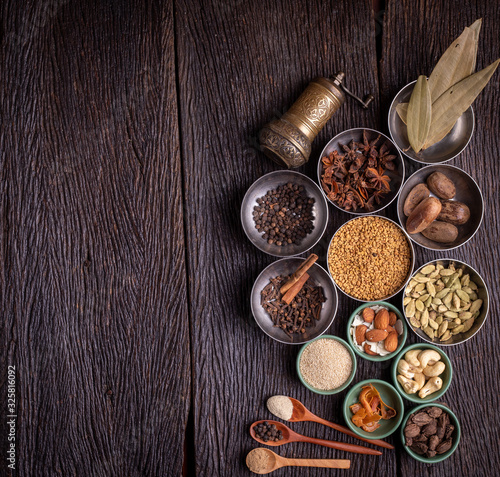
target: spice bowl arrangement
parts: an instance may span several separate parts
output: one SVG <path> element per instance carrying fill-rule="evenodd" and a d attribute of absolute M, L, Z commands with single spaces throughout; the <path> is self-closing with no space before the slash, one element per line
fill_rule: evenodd
<path fill-rule="evenodd" d="M 408 136 L 407 127 L 397 112 L 398 105 L 408 103 L 417 81 L 413 81 L 401 89 L 395 97 L 391 104 L 388 115 L 388 125 L 390 136 L 400 151 L 408 158 L 420 164 L 437 164 L 446 162 L 451 160 L 457 156 L 467 147 L 473 134 L 475 122 L 473 110 L 471 106 L 461 115 L 449 133 L 441 141 L 430 147 L 417 153 L 411 148 Z"/>
<path fill-rule="evenodd" d="M 272 263 L 262 271 L 254 283 L 251 293 L 251 307 L 254 318 L 261 329 L 270 337 L 277 341 L 287 344 L 303 344 L 325 333 L 334 321 L 338 304 L 338 298 L 336 289 L 330 276 L 323 267 L 309 260 L 293 257 L 278 260 Z M 307 266 L 307 273 L 308 277 L 306 283 L 300 283 L 301 289 L 289 306 L 280 301 L 279 286 L 303 266 Z M 308 313 L 301 314 L 303 307 L 307 307 Z M 293 325 L 297 328 L 294 333 Z M 307 298 L 301 294 L 309 295 Z"/>
<path fill-rule="evenodd" d="M 420 462 L 428 464 L 432 464 L 444 461 L 452 455 L 458 447 L 461 436 L 461 430 L 459 421 L 456 415 L 445 405 L 441 403 L 434 403 L 430 404 L 422 404 L 412 409 L 405 415 L 400 431 L 400 436 L 404 449 L 411 457 Z"/>
<path fill-rule="evenodd" d="M 345 421 L 349 428 L 357 435 L 365 439 L 381 439 L 387 437 L 395 432 L 402 422 L 404 413 L 404 406 L 403 401 L 400 395 L 393 386 L 385 381 L 376 379 L 362 381 L 353 386 L 346 395 L 343 404 L 343 413 Z"/>
<path fill-rule="evenodd" d="M 432 345 L 424 343 L 416 343 L 406 347 L 398 354 L 393 363 L 391 371 L 392 379 L 395 387 L 402 397 L 410 401 L 420 404 L 428 403 L 436 400 L 442 397 L 448 389 L 451 383 L 453 376 L 452 363 L 444 351 Z"/>
<path fill-rule="evenodd" d="M 315 182 L 304 175 L 293 171 L 275 171 L 261 177 L 252 184 L 244 196 L 241 207 L 241 220 L 243 228 L 249 240 L 258 248 L 267 254 L 279 257 L 286 257 L 298 255 L 304 253 L 316 245 L 325 232 L 328 221 L 328 206 L 323 194 Z"/>
<path fill-rule="evenodd" d="M 321 153 L 317 168 L 318 182 L 327 200 L 340 210 L 357 215 L 364 215 L 379 212 L 390 204 L 397 196 L 404 182 L 405 170 L 404 162 L 395 144 L 384 134 L 370 128 L 355 128 L 340 133 L 328 142 Z"/>
<path fill-rule="evenodd" d="M 350 345 L 356 354 L 365 360 L 379 362 L 389 360 L 396 356 L 405 344 L 407 337 L 407 328 L 405 320 L 402 314 L 396 307 L 389 303 L 385 302 L 373 302 L 359 306 L 351 315 L 347 323 L 347 339 Z"/>
<path fill-rule="evenodd" d="M 356 357 L 350 346 L 343 340 L 337 336 L 329 335 L 323 335 L 304 345 L 301 349 L 297 357 L 296 366 L 298 376 L 302 384 L 308 389 L 318 394 L 327 395 L 337 394 L 347 388 L 354 378 L 357 368 Z"/>
<path fill-rule="evenodd" d="M 471 339 L 481 328 L 487 319 L 489 308 L 489 295 L 487 287 L 481 275 L 469 265 L 456 259 L 443 258 L 425 264 L 417 270 L 408 283 L 403 294 L 403 308 L 405 317 L 413 332 L 426 342 L 443 346 L 457 345 Z"/>
<path fill-rule="evenodd" d="M 402 226 L 409 234 L 412 241 L 425 248 L 438 251 L 450 250 L 461 246 L 468 242 L 480 228 L 484 214 L 484 206 L 483 197 L 480 189 L 472 177 L 460 168 L 449 165 L 433 165 L 417 170 L 405 183 L 398 198 L 397 207 L 398 218 Z"/>
<path fill-rule="evenodd" d="M 353 218 L 339 228 L 332 238 L 328 250 L 328 270 L 338 288 L 347 296 L 361 302 L 369 302 L 385 300 L 395 295 L 404 288 L 412 273 L 414 265 L 414 252 L 411 240 L 408 235 L 400 226 L 390 219 L 376 215 Z"/>

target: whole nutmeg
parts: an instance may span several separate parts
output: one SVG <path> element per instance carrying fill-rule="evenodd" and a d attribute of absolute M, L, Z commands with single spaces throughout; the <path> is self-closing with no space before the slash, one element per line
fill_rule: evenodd
<path fill-rule="evenodd" d="M 375 314 L 374 310 L 369 307 L 365 308 L 364 308 L 362 312 L 362 316 L 364 321 L 370 323 L 374 320 Z"/>
<path fill-rule="evenodd" d="M 386 330 L 387 326 L 389 326 L 389 321 L 390 319 L 388 310 L 383 308 L 378 311 L 374 319 L 374 324 L 375 328 L 382 330 Z"/>

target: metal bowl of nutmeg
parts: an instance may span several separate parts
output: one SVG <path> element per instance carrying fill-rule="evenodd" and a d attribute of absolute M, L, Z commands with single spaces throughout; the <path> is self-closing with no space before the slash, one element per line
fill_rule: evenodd
<path fill-rule="evenodd" d="M 412 240 L 419 245 L 427 249 L 439 251 L 450 250 L 461 246 L 468 242 L 475 234 L 481 225 L 484 213 L 484 206 L 483 197 L 480 189 L 472 177 L 460 168 L 449 165 L 435 165 L 425 167 L 415 172 L 405 183 L 398 198 L 397 208 L 399 221 Z"/>

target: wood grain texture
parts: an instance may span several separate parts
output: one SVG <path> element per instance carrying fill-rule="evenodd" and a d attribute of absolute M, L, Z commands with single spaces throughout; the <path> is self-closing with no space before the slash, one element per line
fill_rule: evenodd
<path fill-rule="evenodd" d="M 240 205 L 246 189 L 263 174 L 278 168 L 255 148 L 257 132 L 267 121 L 287 110 L 312 78 L 346 70 L 348 86 L 361 95 L 378 91 L 374 23 L 369 2 L 336 2 L 314 1 L 286 2 L 272 1 L 263 6 L 255 2 L 231 1 L 186 1 L 177 1 L 176 27 L 179 64 L 180 107 L 186 205 L 187 241 L 189 260 L 193 363 L 193 404 L 197 476 L 226 476 L 249 475 L 244 463 L 246 454 L 257 445 L 248 435 L 248 426 L 255 420 L 271 417 L 265 406 L 266 399 L 277 393 L 299 398 L 307 407 L 323 417 L 342 424 L 341 407 L 343 395 L 331 397 L 314 395 L 299 384 L 295 370 L 295 361 L 298 349 L 275 342 L 263 334 L 256 326 L 249 308 L 249 297 L 253 282 L 261 270 L 274 259 L 256 250 L 246 238 L 240 224 Z M 327 140 L 346 128 L 361 126 L 378 126 L 378 98 L 373 107 L 366 112 L 349 99 L 316 139 L 311 162 L 302 170 L 314 178 L 318 155 Z M 341 471 L 343 475 L 372 475 L 383 470 L 389 475 L 396 475 L 396 461 L 391 452 L 380 457 L 356 456 L 350 471 Z M 349 454 L 306 444 L 292 444 L 277 450 L 286 457 L 322 458 L 351 458 Z M 313 423 L 296 423 L 293 430 L 315 437 L 356 442 L 336 432 Z M 338 317 L 330 331 L 345 336 L 345 320 L 356 304 L 342 297 Z M 381 375 L 376 367 L 363 363 L 356 378 Z M 333 213 L 328 234 L 346 220 L 348 214 Z M 283 469 L 275 475 L 304 476 L 304 469 Z M 324 266 L 327 239 L 314 249 Z M 307 475 L 324 476 L 336 475 L 335 471 L 313 469 Z"/>
<path fill-rule="evenodd" d="M 0 357 L 2 411 L 6 397 L 6 365 L 16 365 L 17 405 L 17 474 L 21 476 L 138 476 L 179 475 L 182 466 L 184 433 L 189 405 L 190 367 L 180 163 L 175 79 L 173 13 L 172 2 L 2 2 L 0 65 L 1 134 L 0 138 L 1 304 L 2 315 Z M 3 411 L 0 427 L 2 438 L 0 468 L 6 476 L 6 421 Z"/>
<path fill-rule="evenodd" d="M 458 249 L 445 253 L 433 253 L 417 247 L 417 265 L 438 257 L 449 257 L 461 260 L 476 268 L 488 284 L 491 300 L 489 318 L 478 335 L 464 344 L 446 349 L 454 367 L 454 379 L 449 390 L 440 401 L 447 403 L 457 415 L 462 425 L 462 440 L 456 453 L 445 462 L 430 466 L 422 465 L 402 453 L 401 466 L 402 475 L 462 475 L 473 476 L 492 475 L 499 464 L 499 443 L 497 430 L 500 424 L 498 413 L 494 411 L 500 404 L 498 389 L 499 366 L 496 358 L 500 330 L 497 318 L 499 311 L 498 297 L 500 293 L 498 275 L 500 250 L 498 239 L 500 227 L 498 182 L 500 178 L 497 165 L 500 150 L 499 125 L 500 77 L 497 71 L 489 84 L 473 104 L 476 126 L 471 142 L 464 152 L 449 163 L 463 169 L 475 179 L 483 193 L 485 204 L 485 214 L 482 227 L 471 241 Z M 482 17 L 483 23 L 480 36 L 477 69 L 482 69 L 500 56 L 500 39 L 498 35 L 499 12 L 497 6 L 485 1 L 468 2 L 390 1 L 386 13 L 380 78 L 382 103 L 388 107 L 393 97 L 401 88 L 420 74 L 429 74 L 443 52 L 465 27 Z M 417 170 L 413 164 L 410 171 Z M 412 336 L 411 342 L 418 341 Z"/>

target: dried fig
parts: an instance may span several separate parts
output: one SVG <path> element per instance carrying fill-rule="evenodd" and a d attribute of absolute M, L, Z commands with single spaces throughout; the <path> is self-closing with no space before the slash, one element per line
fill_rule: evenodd
<path fill-rule="evenodd" d="M 415 424 L 409 424 L 405 427 L 404 432 L 405 437 L 412 438 L 418 436 L 420 433 L 420 427 Z"/>
<path fill-rule="evenodd" d="M 415 443 L 409 448 L 418 454 L 420 455 L 424 455 L 427 451 L 428 450 L 428 446 L 422 443 Z"/>
<path fill-rule="evenodd" d="M 439 444 L 436 449 L 437 454 L 442 454 L 448 451 L 452 446 L 452 438 L 448 439 Z"/>

